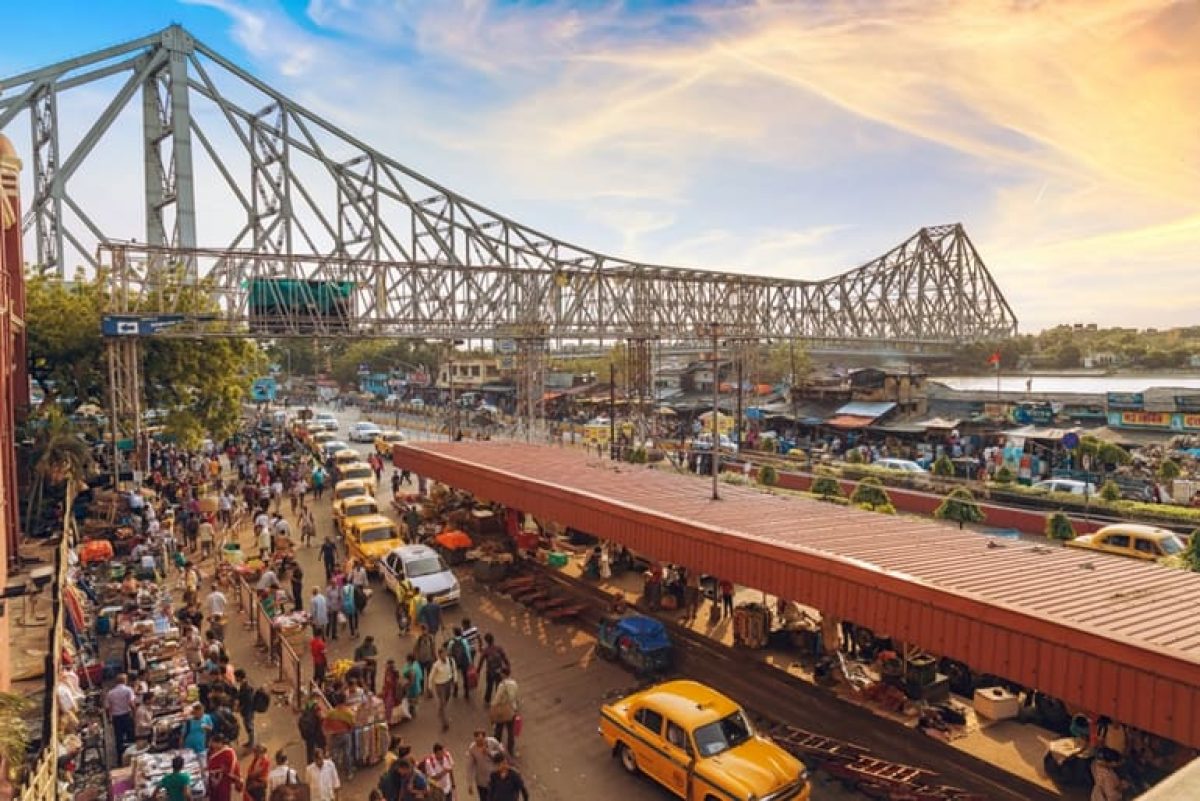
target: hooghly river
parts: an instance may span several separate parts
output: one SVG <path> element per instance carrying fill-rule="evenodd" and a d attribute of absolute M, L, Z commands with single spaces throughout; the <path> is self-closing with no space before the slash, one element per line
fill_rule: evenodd
<path fill-rule="evenodd" d="M 1033 392 L 1070 393 L 1141 392 L 1152 387 L 1174 387 L 1200 391 L 1200 373 L 1180 373 L 1161 375 L 1094 375 L 1078 376 L 1029 375 L 1019 374 L 1004 374 L 1000 375 L 1000 391 L 1005 392 L 1027 392 L 1026 381 L 1033 379 L 1028 390 Z M 945 376 L 929 378 L 958 390 L 996 390 L 996 376 Z"/>

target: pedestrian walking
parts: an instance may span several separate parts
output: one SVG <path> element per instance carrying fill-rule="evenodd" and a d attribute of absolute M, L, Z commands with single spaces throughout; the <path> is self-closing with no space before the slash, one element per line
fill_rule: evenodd
<path fill-rule="evenodd" d="M 302 609 L 304 605 L 302 595 L 304 574 L 299 562 L 294 562 L 290 572 L 290 580 L 293 602 L 296 610 Z"/>
<path fill-rule="evenodd" d="M 455 797 L 456 783 L 454 772 L 455 763 L 452 755 L 439 741 L 432 745 L 432 753 L 422 761 L 422 771 L 428 779 L 430 785 L 441 790 L 444 801 L 454 801 Z"/>
<path fill-rule="evenodd" d="M 303 547 L 310 547 L 316 535 L 316 528 L 315 519 L 310 508 L 306 506 L 302 508 L 299 522 L 301 535 L 301 542 Z"/>
<path fill-rule="evenodd" d="M 267 755 L 266 745 L 256 744 L 252 750 L 252 755 L 246 770 L 245 783 L 245 796 L 250 801 L 266 801 L 271 768 L 270 760 Z"/>
<path fill-rule="evenodd" d="M 315 630 L 313 636 L 310 640 L 310 650 L 313 662 L 314 680 L 319 684 L 323 681 L 327 670 L 327 644 L 319 630 Z"/>
<path fill-rule="evenodd" d="M 311 801 L 336 801 L 341 784 L 337 769 L 333 762 L 325 757 L 324 750 L 318 747 L 315 752 L 313 761 L 306 768 L 306 783 L 309 788 Z"/>
<path fill-rule="evenodd" d="M 449 730 L 450 722 L 447 707 L 450 698 L 455 686 L 457 675 L 457 668 L 446 647 L 440 647 L 437 653 L 437 658 L 429 671 L 429 682 L 433 687 L 438 706 L 438 713 L 443 732 Z"/>
<path fill-rule="evenodd" d="M 490 632 L 484 635 L 484 646 L 480 653 L 477 669 L 485 675 L 484 703 L 490 706 L 495 689 L 502 679 L 502 671 L 511 667 L 505 650 L 495 643 L 493 636 Z"/>
<path fill-rule="evenodd" d="M 493 759 L 495 768 L 490 777 L 486 801 L 529 801 L 529 793 L 521 775 L 511 764 L 508 757 L 504 754 L 497 754 Z"/>
<path fill-rule="evenodd" d="M 393 711 L 400 700 L 400 675 L 395 663 L 394 659 L 388 659 L 385 664 L 380 696 L 384 705 L 386 722 L 390 725 L 393 719 Z"/>
<path fill-rule="evenodd" d="M 255 689 L 250 685 L 246 672 L 238 668 L 234 673 L 237 684 L 236 700 L 237 708 L 247 735 L 246 746 L 253 747 L 255 743 L 254 719 L 256 711 Z"/>
<path fill-rule="evenodd" d="M 329 610 L 326 597 L 318 587 L 312 587 L 308 610 L 314 634 L 323 633 L 328 629 Z"/>
<path fill-rule="evenodd" d="M 326 538 L 320 549 L 319 554 L 325 569 L 327 583 L 332 581 L 336 572 L 337 552 L 337 547 L 331 536 Z"/>
<path fill-rule="evenodd" d="M 105 706 L 110 718 L 113 730 L 116 753 L 119 759 L 123 754 L 126 746 L 134 742 L 135 732 L 133 712 L 137 702 L 135 693 L 128 683 L 128 676 L 123 672 L 117 676 L 116 683 L 105 696 Z"/>
<path fill-rule="evenodd" d="M 722 578 L 719 583 L 719 588 L 722 610 L 722 614 L 732 617 L 734 606 L 734 585 L 728 578 Z"/>
<path fill-rule="evenodd" d="M 403 757 L 395 760 L 382 775 L 377 788 L 385 801 L 415 801 L 426 798 L 429 786 L 429 782 L 423 774 L 416 770 L 410 758 Z"/>
<path fill-rule="evenodd" d="M 502 740 L 502 734 L 507 733 L 506 745 L 509 755 L 516 757 L 515 730 L 515 721 L 518 714 L 518 701 L 519 689 L 515 680 L 511 676 L 510 669 L 506 667 L 501 670 L 502 677 L 489 706 L 489 716 L 494 726 L 493 737 L 498 740 Z"/>
<path fill-rule="evenodd" d="M 306 765 L 313 762 L 317 751 L 324 748 L 326 744 L 326 740 L 323 729 L 320 710 L 315 699 L 310 698 L 306 703 L 300 715 L 298 722 L 299 733 L 305 745 L 306 752 L 305 761 Z"/>
<path fill-rule="evenodd" d="M 503 747 L 499 740 L 489 736 L 484 729 L 476 729 L 473 734 L 473 738 L 467 750 L 467 764 L 468 780 L 473 781 L 480 801 L 489 801 L 488 794 L 491 775 L 495 769 L 495 757 L 503 754 Z"/>
<path fill-rule="evenodd" d="M 457 680 L 454 685 L 453 692 L 454 697 L 457 697 L 461 685 L 465 700 L 470 700 L 470 692 L 472 688 L 472 679 L 478 676 L 473 667 L 473 655 L 469 642 L 464 636 L 461 628 L 455 626 L 452 636 L 446 645 L 457 671 Z"/>
<path fill-rule="evenodd" d="M 348 582 L 341 587 L 341 611 L 346 616 L 351 638 L 356 638 L 358 635 L 358 622 L 359 618 L 358 607 L 355 596 L 355 586 Z"/>
<path fill-rule="evenodd" d="M 329 610 L 326 634 L 326 639 L 333 640 L 338 639 L 338 629 L 339 619 L 345 614 L 342 610 L 343 606 L 342 595 L 336 583 L 337 574 L 334 574 L 334 583 L 330 583 L 325 590 L 325 596 Z"/>
<path fill-rule="evenodd" d="M 424 680 L 425 674 L 414 653 L 409 653 L 406 658 L 406 663 L 401 672 L 402 685 L 404 689 L 404 697 L 408 699 L 409 712 L 410 716 L 415 719 L 419 700 L 424 691 Z"/>
<path fill-rule="evenodd" d="M 421 607 L 417 616 L 417 622 L 421 624 L 432 636 L 436 638 L 442 627 L 442 611 L 440 605 L 433 599 L 432 595 L 425 596 L 425 602 Z"/>
<path fill-rule="evenodd" d="M 422 669 L 423 675 L 427 677 L 432 666 L 437 657 L 437 647 L 433 637 L 425 628 L 418 626 L 419 633 L 415 643 L 413 652 Z M 432 698 L 433 694 L 432 688 L 427 684 L 425 690 L 426 696 Z"/>

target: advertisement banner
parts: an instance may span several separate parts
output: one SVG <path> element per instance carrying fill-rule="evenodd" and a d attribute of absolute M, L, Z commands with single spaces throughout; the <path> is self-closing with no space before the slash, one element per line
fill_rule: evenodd
<path fill-rule="evenodd" d="M 1186 414 L 1181 416 L 1182 417 L 1181 424 L 1182 429 L 1186 431 L 1200 431 L 1200 414 Z"/>
<path fill-rule="evenodd" d="M 1121 422 L 1122 426 L 1143 427 L 1153 427 L 1170 428 L 1172 414 L 1164 412 L 1127 411 L 1121 413 Z"/>

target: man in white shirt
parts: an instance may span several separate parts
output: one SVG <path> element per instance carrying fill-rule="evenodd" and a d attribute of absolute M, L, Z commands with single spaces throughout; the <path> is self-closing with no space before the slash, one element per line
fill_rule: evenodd
<path fill-rule="evenodd" d="M 290 784 L 299 784 L 300 780 L 296 771 L 289 766 L 287 754 L 281 750 L 275 754 L 276 766 L 269 772 L 267 789 L 268 797 L 277 787 Z"/>
<path fill-rule="evenodd" d="M 306 767 L 306 782 L 310 789 L 311 801 L 336 801 L 340 785 L 340 781 L 336 767 L 333 762 L 325 758 L 324 749 L 316 748 L 313 762 Z"/>
<path fill-rule="evenodd" d="M 205 603 L 207 613 L 209 617 L 224 616 L 227 603 L 227 599 L 219 588 L 214 587 L 207 597 Z"/>
<path fill-rule="evenodd" d="M 447 711 L 447 707 L 456 679 L 456 667 L 445 646 L 438 648 L 437 659 L 430 668 L 428 679 L 429 684 L 434 688 L 438 704 L 438 712 L 442 725 L 442 731 L 448 731 L 450 722 Z"/>

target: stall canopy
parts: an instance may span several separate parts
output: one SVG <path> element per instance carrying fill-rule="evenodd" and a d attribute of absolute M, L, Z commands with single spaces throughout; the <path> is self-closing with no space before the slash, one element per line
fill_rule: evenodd
<path fill-rule="evenodd" d="M 839 407 L 834 415 L 825 420 L 825 424 L 833 427 L 845 429 L 854 429 L 865 428 L 887 414 L 895 408 L 896 404 L 892 402 L 852 402 Z"/>
<path fill-rule="evenodd" d="M 1008 430 L 1004 432 L 1006 436 L 1020 437 L 1037 440 L 1058 442 L 1069 433 L 1080 433 L 1078 428 L 1065 429 L 1059 428 L 1045 428 L 1029 425 L 1020 428 Z"/>

